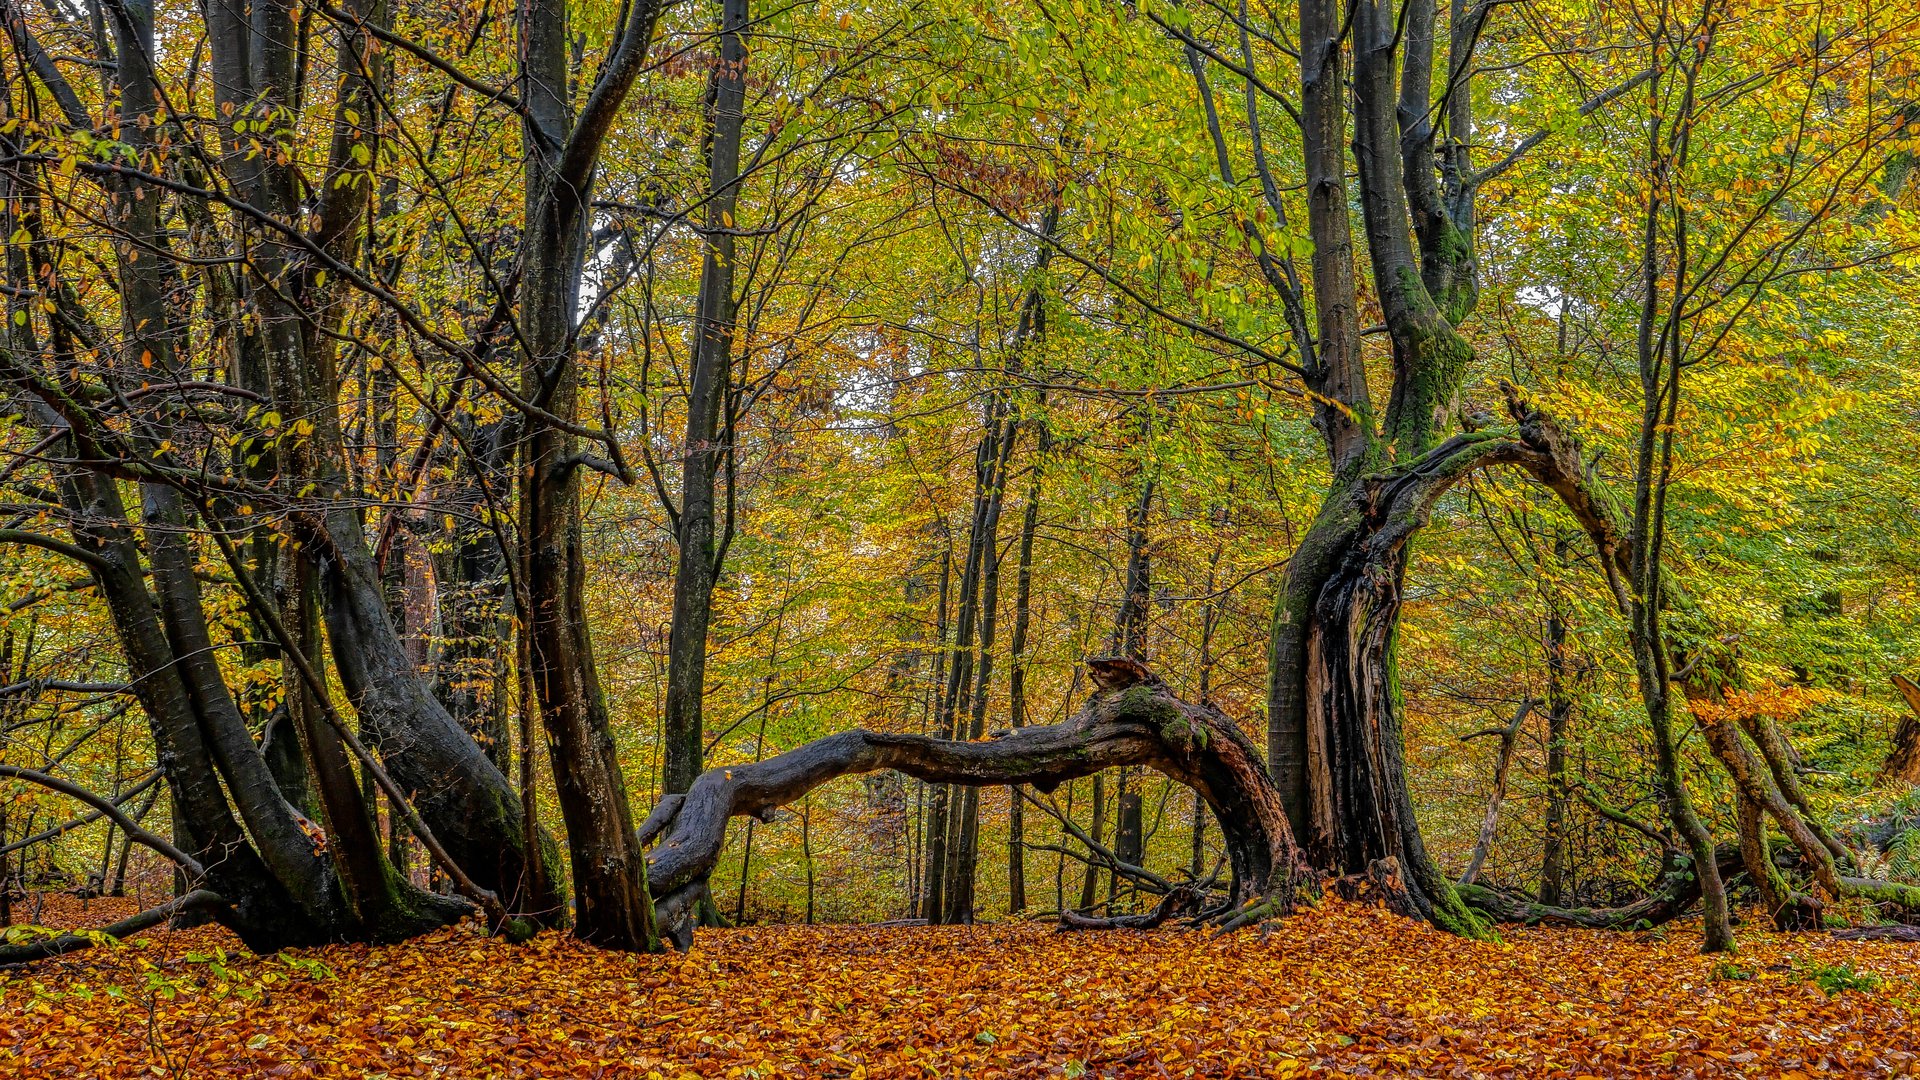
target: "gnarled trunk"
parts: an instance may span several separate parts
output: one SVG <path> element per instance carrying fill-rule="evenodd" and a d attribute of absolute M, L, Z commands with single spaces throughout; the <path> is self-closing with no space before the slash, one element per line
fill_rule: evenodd
<path fill-rule="evenodd" d="M 762 762 L 709 770 L 686 794 L 664 798 L 639 832 L 642 843 L 661 838 L 648 860 L 661 931 L 684 949 L 691 944 L 691 910 L 722 850 L 729 818 L 742 814 L 770 820 L 774 810 L 836 777 L 893 768 L 928 782 L 970 786 L 1029 784 L 1042 791 L 1110 767 L 1134 764 L 1153 768 L 1196 790 L 1219 818 L 1233 873 L 1227 909 L 1282 914 L 1311 882 L 1279 797 L 1252 743 L 1218 710 L 1183 702 L 1137 662 L 1108 658 L 1087 663 L 1097 690 L 1069 720 L 1057 725 L 1020 728 L 983 741 L 960 741 L 855 729 L 824 738 Z"/>

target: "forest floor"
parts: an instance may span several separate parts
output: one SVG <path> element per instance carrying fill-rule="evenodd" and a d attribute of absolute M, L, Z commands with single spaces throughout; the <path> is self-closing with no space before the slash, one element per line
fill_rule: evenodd
<path fill-rule="evenodd" d="M 1768 935 L 1747 924 L 1734 960 L 1699 957 L 1697 928 L 1636 934 L 1514 929 L 1498 944 L 1470 943 L 1359 905 L 1330 902 L 1268 933 L 1114 932 L 1063 934 L 1035 923 L 958 928 L 772 927 L 702 932 L 692 955 L 636 956 L 595 951 L 556 933 L 517 947 L 460 927 L 399 947 L 340 946 L 255 958 L 221 930 L 163 932 L 0 976 L 0 1075 L 48 1077 L 218 1076 L 679 1077 L 1283 1077 L 1334 1074 L 1442 1077 L 1531 1077 L 1915 1075 L 1920 1065 L 1920 945 L 1842 942 L 1823 935 Z"/>

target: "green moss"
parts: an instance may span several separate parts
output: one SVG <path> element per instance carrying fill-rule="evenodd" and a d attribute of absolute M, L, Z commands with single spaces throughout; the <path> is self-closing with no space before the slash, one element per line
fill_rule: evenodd
<path fill-rule="evenodd" d="M 1920 910 L 1920 887 L 1891 882 L 1869 881 L 1848 881 L 1847 891 L 1858 897 L 1877 903 L 1893 905 L 1911 910 Z"/>
<path fill-rule="evenodd" d="M 1492 923 L 1468 908 L 1463 902 L 1458 892 L 1450 886 L 1439 891 L 1443 894 L 1432 897 L 1432 918 L 1435 926 L 1445 931 L 1470 940 L 1497 943 L 1502 941 Z"/>

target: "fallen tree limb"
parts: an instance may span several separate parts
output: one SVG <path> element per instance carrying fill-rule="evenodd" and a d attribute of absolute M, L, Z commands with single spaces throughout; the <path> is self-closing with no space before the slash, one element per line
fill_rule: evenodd
<path fill-rule="evenodd" d="M 80 933 L 68 933 L 35 941 L 0 947 L 0 968 L 20 966 L 93 946 L 101 935 L 120 939 L 161 924 L 180 912 L 199 910 L 215 910 L 226 906 L 226 901 L 215 893 L 205 890 L 194 890 L 153 908 L 147 909 L 95 931 Z"/>
<path fill-rule="evenodd" d="M 1920 942 L 1920 926 L 1897 924 L 1839 928 L 1830 933 L 1833 937 L 1845 940 L 1863 940 L 1905 942 Z"/>
<path fill-rule="evenodd" d="M 1068 910 L 1059 912 L 1060 930 L 1136 929 L 1143 930 L 1156 928 L 1172 917 L 1198 914 L 1205 896 L 1192 886 L 1175 886 L 1148 912 L 1134 915 L 1095 917 Z"/>
<path fill-rule="evenodd" d="M 691 946 L 692 906 L 719 856 L 731 816 L 762 816 L 837 777 L 892 768 L 927 782 L 983 786 L 1025 784 L 1044 792 L 1077 778 L 1122 765 L 1149 766 L 1198 791 L 1219 821 L 1233 870 L 1233 906 L 1270 898 L 1279 914 L 1290 909 L 1295 895 L 1312 888 L 1312 877 L 1294 840 L 1281 799 L 1252 743 L 1218 710 L 1181 701 L 1142 665 L 1125 659 L 1094 659 L 1086 665 L 1097 691 L 1063 724 L 1017 728 L 994 740 L 956 741 L 856 729 L 829 736 L 756 763 L 709 769 L 680 800 L 663 799 L 637 833 L 658 843 L 647 860 L 661 933 L 683 949 Z"/>

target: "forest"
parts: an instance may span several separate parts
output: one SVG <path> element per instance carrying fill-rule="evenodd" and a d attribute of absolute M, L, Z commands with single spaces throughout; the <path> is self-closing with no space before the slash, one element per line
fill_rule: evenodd
<path fill-rule="evenodd" d="M 517 0 L 0 0 L 0 1063 L 31 1075 L 1272 1076 L 1902 1075 L 1920 1064 L 1920 637 L 1920 7 L 1877 0 Z"/>

